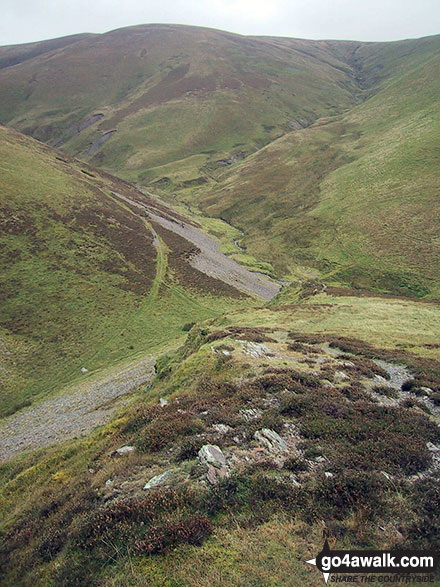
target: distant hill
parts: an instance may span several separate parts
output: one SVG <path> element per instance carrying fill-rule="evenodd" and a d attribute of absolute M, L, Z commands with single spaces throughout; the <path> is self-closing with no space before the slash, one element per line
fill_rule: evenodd
<path fill-rule="evenodd" d="M 440 295 L 440 233 L 438 228 L 440 219 L 440 153 L 438 147 L 440 136 L 440 36 L 420 40 L 360 47 L 358 54 L 371 71 L 377 70 L 383 77 L 372 96 L 342 116 L 322 118 L 306 129 L 291 132 L 218 175 L 209 189 L 199 190 L 198 200 L 206 214 L 221 216 L 243 228 L 247 234 L 241 243 L 251 252 L 273 263 L 279 272 L 303 278 L 307 275 L 354 285 L 419 297 Z"/>
<path fill-rule="evenodd" d="M 126 179 L 148 186 L 165 197 L 172 195 L 211 216 L 222 217 L 246 232 L 240 244 L 272 268 L 272 272 L 289 279 L 323 278 L 332 282 L 420 297 L 438 297 L 438 247 L 439 123 L 438 116 L 440 36 L 388 43 L 365 43 L 342 41 L 313 41 L 268 37 L 248 37 L 209 29 L 175 25 L 139 25 L 99 35 L 81 35 L 29 45 L 0 48 L 0 121 Z"/>
<path fill-rule="evenodd" d="M 41 54 L 0 71 L 0 122 L 14 126 L 24 132 L 109 169 L 123 170 L 126 177 L 142 180 L 151 176 L 150 168 L 196 156 L 199 167 L 218 158 L 217 153 L 252 152 L 289 130 L 306 126 L 322 115 L 338 113 L 356 102 L 359 90 L 352 58 L 360 43 L 344 42 L 318 42 L 278 38 L 249 37 L 203 28 L 173 25 L 142 25 L 63 42 L 49 50 L 47 45 L 37 44 Z M 99 149 L 90 146 L 111 130 L 117 132 Z M 4 47 L 0 49 L 0 60 L 16 53 L 19 49 Z"/>

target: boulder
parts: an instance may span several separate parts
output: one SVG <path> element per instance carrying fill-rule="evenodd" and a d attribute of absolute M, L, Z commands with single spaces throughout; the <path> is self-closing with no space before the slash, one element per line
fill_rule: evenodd
<path fill-rule="evenodd" d="M 425 393 L 425 394 L 429 395 L 433 393 L 434 393 L 432 389 L 428 387 L 422 386 L 419 389 Z"/>
<path fill-rule="evenodd" d="M 206 476 L 207 481 L 212 485 L 216 484 L 222 479 L 228 477 L 230 473 L 229 468 L 227 465 L 226 459 L 223 453 L 219 447 L 215 445 L 203 445 L 198 454 L 201 465 L 206 465 L 208 470 Z"/>
<path fill-rule="evenodd" d="M 130 453 L 136 450 L 134 446 L 125 445 L 127 446 L 123 446 L 115 450 L 111 453 L 111 456 L 122 456 Z"/>
<path fill-rule="evenodd" d="M 169 479 L 173 472 L 173 468 L 151 478 L 146 484 L 143 489 L 148 490 L 165 485 L 165 484 Z"/>
<path fill-rule="evenodd" d="M 164 399 L 165 398 L 160 398 L 159 401 L 161 407 L 166 407 L 164 406 L 168 405 L 168 400 Z"/>
<path fill-rule="evenodd" d="M 242 344 L 244 352 L 254 358 L 262 358 L 264 357 L 271 358 L 275 356 L 275 352 L 264 344 L 260 343 L 256 343 L 249 341 Z"/>
<path fill-rule="evenodd" d="M 265 428 L 255 432 L 254 437 L 259 443 L 265 445 L 268 450 L 273 453 L 285 452 L 289 451 L 286 442 L 280 437 L 278 433 L 270 429 Z"/>
<path fill-rule="evenodd" d="M 252 409 L 243 409 L 239 410 L 239 413 L 243 418 L 246 422 L 248 422 L 254 419 L 261 417 L 262 413 L 260 409 L 254 408 L 255 409 L 250 408 Z"/>
<path fill-rule="evenodd" d="M 219 469 L 227 465 L 225 456 L 219 447 L 215 445 L 205 445 L 200 448 L 198 455 L 200 462 L 205 465 L 209 466 L 210 465 Z"/>
<path fill-rule="evenodd" d="M 221 480 L 229 476 L 229 470 L 225 467 L 220 468 L 220 469 L 210 465 L 208 465 L 208 472 L 206 475 L 207 480 L 211 485 L 215 485 Z"/>
<path fill-rule="evenodd" d="M 431 442 L 427 442 L 427 445 L 426 445 L 429 451 L 435 453 L 439 453 L 440 451 L 440 446 L 436 445 L 435 444 Z"/>
<path fill-rule="evenodd" d="M 223 434 L 225 434 L 231 431 L 233 429 L 229 426 L 224 424 L 218 423 L 220 424 L 214 424 L 213 427 L 216 432 Z"/>

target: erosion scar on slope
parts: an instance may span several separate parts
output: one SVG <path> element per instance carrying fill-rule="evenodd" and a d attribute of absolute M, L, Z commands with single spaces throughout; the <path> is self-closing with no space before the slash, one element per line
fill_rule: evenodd
<path fill-rule="evenodd" d="M 158 214 L 158 210 L 146 204 L 138 202 L 113 191 L 112 194 L 141 210 L 145 212 L 150 219 L 165 228 L 181 236 L 189 242 L 197 246 L 200 252 L 192 257 L 190 261 L 191 266 L 205 274 L 220 280 L 245 293 L 263 298 L 268 301 L 277 295 L 280 289 L 280 285 L 270 280 L 263 275 L 250 271 L 232 259 L 220 252 L 219 242 L 195 227 L 185 222 L 178 222 L 171 216 L 167 218 Z"/>
<path fill-rule="evenodd" d="M 71 438 L 87 435 L 97 426 L 106 423 L 120 405 L 120 399 L 141 385 L 150 381 L 154 375 L 155 358 L 147 357 L 114 375 L 109 375 L 99 381 L 91 382 L 85 390 L 74 391 L 45 400 L 38 404 L 4 419 L 0 424 L 0 462 L 5 461 L 25 451 L 47 447 Z"/>

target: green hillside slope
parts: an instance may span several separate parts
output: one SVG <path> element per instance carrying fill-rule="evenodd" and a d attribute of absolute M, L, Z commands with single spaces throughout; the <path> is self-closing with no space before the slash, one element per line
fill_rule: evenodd
<path fill-rule="evenodd" d="M 359 90 L 352 66 L 344 59 L 360 44 L 347 42 L 339 42 L 337 52 L 332 43 L 278 38 L 249 37 L 203 28 L 172 25 L 144 25 L 93 36 L 76 43 L 50 51 L 12 67 L 0 70 L 0 123 L 11 125 L 41 140 L 60 145 L 68 152 L 134 179 L 144 180 L 156 176 L 148 169 L 198 155 L 198 168 L 224 157 L 247 154 L 293 128 L 301 128 L 324 114 L 339 112 L 356 101 Z M 100 138 L 106 143 L 91 147 Z"/>
<path fill-rule="evenodd" d="M 440 155 L 438 149 L 440 137 L 439 99 L 440 93 L 440 36 L 419 41 L 360 47 L 369 68 L 384 64 L 378 71 L 391 70 L 393 75 L 379 82 L 375 94 L 343 116 L 321 119 L 307 129 L 291 132 L 218 176 L 211 188 L 185 195 L 190 200 L 199 201 L 205 213 L 223 217 L 244 229 L 246 236 L 241 242 L 251 253 L 263 256 L 274 264 L 279 272 L 298 277 L 319 275 L 327 280 L 417 296 L 439 296 L 439 215 Z"/>
<path fill-rule="evenodd" d="M 246 305 L 246 299 L 235 289 L 201 274 L 190 267 L 182 256 L 186 254 L 184 244 L 166 235 L 159 237 L 148 222 L 111 196 L 114 189 L 127 194 L 127 185 L 109 176 L 102 176 L 79 163 L 61 156 L 55 151 L 14 131 L 0 128 L 0 273 L 1 277 L 0 334 L 2 353 L 0 415 L 10 413 L 69 382 L 83 378 L 82 366 L 89 371 L 152 352 L 164 344 L 169 345 L 183 335 L 182 326 L 186 323 L 215 315 L 232 305 Z"/>
<path fill-rule="evenodd" d="M 434 549 L 440 544 L 440 367 L 439 156 L 440 36 L 394 43 L 367 43 L 247 37 L 196 27 L 152 25 L 0 49 L 0 123 L 0 167 L 0 583 L 7 585 L 171 586 L 322 585 L 322 574 L 305 562 L 317 556 L 325 536 L 338 549 Z M 250 273 L 231 258 L 258 272 Z"/>
<path fill-rule="evenodd" d="M 130 407 L 124 407 L 117 419 L 86 437 L 23 455 L 0 466 L 0 504 L 4 517 L 0 524 L 0 565 L 4 585 L 51 584 L 222 586 L 255 585 L 322 586 L 322 574 L 305 563 L 323 547 L 323 532 L 338 549 L 373 548 L 436 548 L 439 542 L 439 475 L 437 459 L 439 440 L 440 365 L 438 355 L 440 312 L 437 304 L 327 292 L 301 298 L 301 302 L 265 307 L 228 313 L 193 327 L 181 348 L 158 358 L 156 379 L 148 390 L 140 389 Z M 222 451 L 224 462 L 209 467 L 198 452 L 207 445 Z M 119 455 L 116 450 L 124 446 L 132 449 Z"/>

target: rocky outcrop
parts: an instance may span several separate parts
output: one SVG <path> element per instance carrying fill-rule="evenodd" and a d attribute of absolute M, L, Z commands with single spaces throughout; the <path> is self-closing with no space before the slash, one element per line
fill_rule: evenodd
<path fill-rule="evenodd" d="M 270 452 L 275 454 L 279 453 L 283 453 L 288 451 L 288 447 L 286 442 L 282 439 L 278 433 L 270 429 L 265 428 L 255 432 L 254 436 L 255 440 L 266 447 Z"/>
<path fill-rule="evenodd" d="M 226 459 L 223 453 L 219 447 L 215 445 L 204 445 L 200 449 L 198 454 L 200 462 L 205 465 L 211 465 L 220 468 L 226 466 Z"/>
<path fill-rule="evenodd" d="M 227 434 L 227 433 L 232 431 L 232 428 L 229 426 L 224 424 L 218 423 L 219 424 L 214 424 L 213 427 L 215 431 L 221 434 Z"/>
<path fill-rule="evenodd" d="M 169 482 L 171 477 L 173 473 L 173 469 L 170 469 L 162 473 L 151 478 L 146 484 L 143 489 L 148 490 L 165 485 Z"/>
<path fill-rule="evenodd" d="M 135 451 L 135 446 L 126 445 L 117 449 L 110 453 L 110 456 L 123 456 L 131 453 Z"/>
<path fill-rule="evenodd" d="M 220 480 L 229 476 L 230 471 L 225 457 L 221 449 L 215 445 L 203 445 L 199 451 L 198 455 L 200 463 L 206 466 L 208 470 L 206 476 L 208 482 L 213 485 L 217 484 Z"/>

